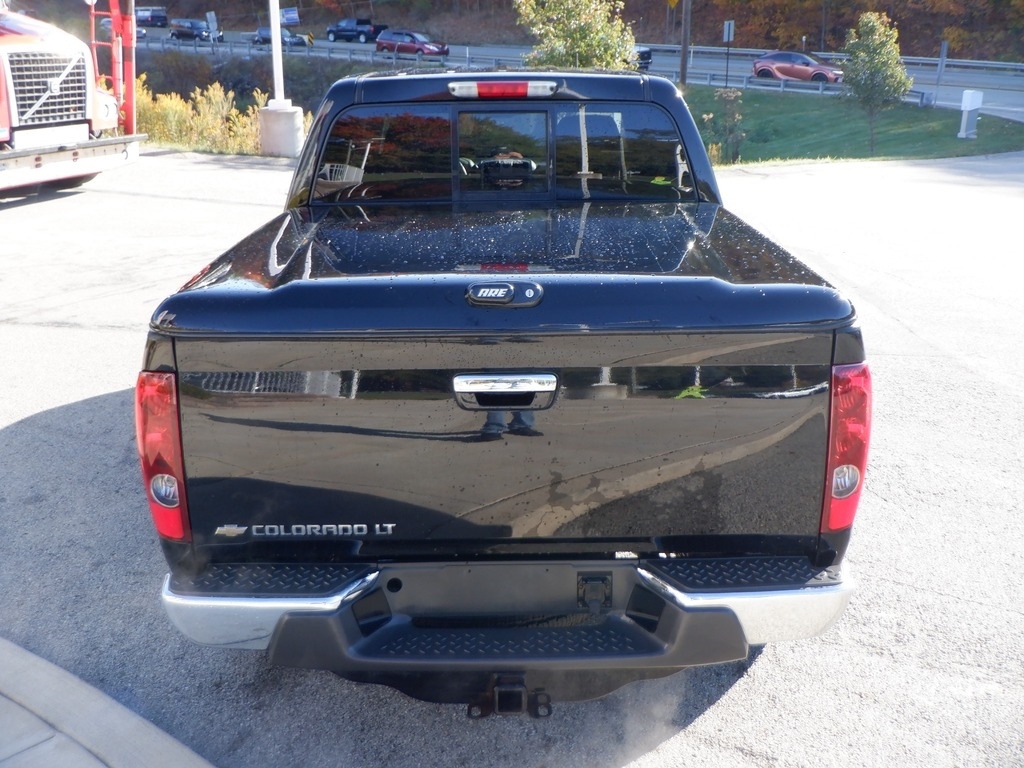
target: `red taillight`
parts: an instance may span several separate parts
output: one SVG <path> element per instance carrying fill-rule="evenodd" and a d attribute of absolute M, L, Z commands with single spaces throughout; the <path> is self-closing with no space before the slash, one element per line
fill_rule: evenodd
<path fill-rule="evenodd" d="M 525 272 L 529 271 L 529 264 L 513 264 L 491 263 L 480 264 L 480 270 L 486 272 Z"/>
<path fill-rule="evenodd" d="M 833 366 L 831 385 L 831 412 L 829 430 L 829 454 L 821 526 L 822 533 L 844 530 L 852 526 L 864 482 L 870 437 L 872 387 L 869 369 L 866 363 Z"/>
<path fill-rule="evenodd" d="M 165 538 L 188 542 L 191 538 L 186 504 L 176 381 L 174 373 L 144 372 L 138 376 L 135 403 L 136 437 L 144 483 L 151 512 L 158 534 Z"/>
<path fill-rule="evenodd" d="M 525 82 L 478 82 L 476 85 L 478 98 L 526 98 L 528 93 L 528 84 Z"/>
<path fill-rule="evenodd" d="M 556 81 L 534 81 L 454 81 L 448 84 L 449 92 L 456 98 L 478 99 L 537 98 L 546 98 L 551 96 L 559 89 Z"/>

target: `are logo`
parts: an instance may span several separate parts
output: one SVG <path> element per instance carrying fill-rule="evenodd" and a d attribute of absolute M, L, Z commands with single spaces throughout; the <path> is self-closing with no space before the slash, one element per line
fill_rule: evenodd
<path fill-rule="evenodd" d="M 477 283 L 468 287 L 468 298 L 471 303 L 482 304 L 495 304 L 499 305 L 511 303 L 515 297 L 516 290 L 511 283 Z"/>
<path fill-rule="evenodd" d="M 519 309 L 537 306 L 542 300 L 544 293 L 542 286 L 537 282 L 522 280 L 514 280 L 510 282 L 502 282 L 496 281 L 475 283 L 468 286 L 465 296 L 467 301 L 472 305 L 486 307 L 498 307 L 508 309 Z"/>
<path fill-rule="evenodd" d="M 509 298 L 511 289 L 505 287 L 495 288 L 479 288 L 476 294 L 477 298 L 502 299 Z"/>

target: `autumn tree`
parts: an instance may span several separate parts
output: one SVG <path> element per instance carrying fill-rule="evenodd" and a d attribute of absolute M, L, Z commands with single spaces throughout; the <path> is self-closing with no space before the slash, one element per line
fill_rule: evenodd
<path fill-rule="evenodd" d="M 848 57 L 843 66 L 843 79 L 848 89 L 864 109 L 868 117 L 871 155 L 875 150 L 876 119 L 879 113 L 900 103 L 910 89 L 912 82 L 900 58 L 897 32 L 886 15 L 878 12 L 868 12 L 861 15 L 856 29 L 848 30 L 844 51 Z"/>
<path fill-rule="evenodd" d="M 542 66 L 580 68 L 617 69 L 633 68 L 636 59 L 634 35 L 622 18 L 623 0 L 513 0 L 519 24 L 529 29 L 537 41 L 530 56 L 530 63 Z"/>

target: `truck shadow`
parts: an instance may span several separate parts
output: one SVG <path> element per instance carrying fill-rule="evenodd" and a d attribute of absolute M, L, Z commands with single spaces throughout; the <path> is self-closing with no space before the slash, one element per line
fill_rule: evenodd
<path fill-rule="evenodd" d="M 327 673 L 269 666 L 261 653 L 201 648 L 186 640 L 170 625 L 159 603 L 159 587 L 166 569 L 142 492 L 134 439 L 132 390 L 126 389 L 43 411 L 0 428 L 0 564 L 0 634 L 97 687 L 219 766 L 453 765 L 524 766 L 609 766 L 627 764 L 681 733 L 740 682 L 762 651 L 755 647 L 745 661 L 683 671 L 665 678 L 631 684 L 598 701 L 554 703 L 550 719 L 497 717 L 469 722 L 463 706 L 422 703 L 383 686 L 354 684 Z M 395 744 L 401 744 L 408 759 L 395 759 Z"/>
<path fill-rule="evenodd" d="M 302 687 L 296 681 L 308 683 L 312 674 L 318 692 L 335 694 L 332 704 L 327 705 L 325 722 L 342 722 L 354 733 L 367 726 L 381 744 L 400 743 L 417 755 L 415 760 L 397 761 L 389 765 L 423 768 L 448 768 L 452 765 L 485 765 L 489 768 L 532 766 L 539 768 L 613 768 L 651 759 L 664 744 L 686 734 L 689 728 L 729 693 L 747 674 L 763 652 L 763 646 L 752 647 L 747 659 L 733 663 L 686 669 L 664 678 L 631 683 L 603 698 L 579 702 L 553 702 L 551 716 L 545 719 L 493 716 L 480 720 L 467 720 L 465 705 L 442 705 L 416 701 L 386 687 L 353 683 L 336 678 L 333 684 L 313 672 L 272 667 L 264 664 L 232 669 L 268 698 L 278 691 Z M 654 764 L 676 765 L 668 755 Z M 351 765 L 371 765 L 374 760 L 353 760 Z M 444 734 L 443 744 L 424 734 Z M 384 720 L 375 720 L 374 713 L 388 713 Z M 260 738 L 255 732 L 244 738 Z M 295 700 L 291 706 L 306 706 Z"/>
<path fill-rule="evenodd" d="M 18 188 L 0 193 L 0 212 L 15 210 L 24 206 L 49 200 L 82 194 L 82 190 L 76 188 L 66 189 L 59 189 L 38 185 L 30 187 Z"/>

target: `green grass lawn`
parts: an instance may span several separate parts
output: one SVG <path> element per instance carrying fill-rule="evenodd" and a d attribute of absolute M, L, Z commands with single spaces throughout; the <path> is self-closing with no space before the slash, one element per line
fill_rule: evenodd
<path fill-rule="evenodd" d="M 870 154 L 867 116 L 854 98 L 748 90 L 743 91 L 741 108 L 741 129 L 747 134 L 740 151 L 740 163 L 774 160 L 839 158 L 922 159 L 987 154 L 1024 150 L 1024 124 L 982 114 L 977 125 L 977 139 L 958 139 L 962 114 L 957 110 L 921 107 L 905 104 L 884 112 L 877 118 L 875 154 Z M 686 99 L 699 126 L 703 132 L 702 115 L 716 111 L 715 88 L 690 85 L 686 90 Z"/>

